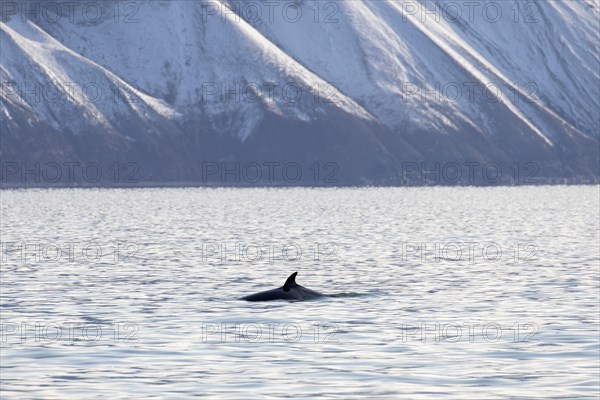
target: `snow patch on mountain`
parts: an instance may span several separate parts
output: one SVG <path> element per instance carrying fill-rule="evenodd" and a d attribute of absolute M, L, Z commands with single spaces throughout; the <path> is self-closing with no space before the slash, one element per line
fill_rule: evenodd
<path fill-rule="evenodd" d="M 103 12 L 104 18 L 92 22 L 81 17 L 33 20 L 16 16 L 0 23 L 0 39 L 2 43 L 0 108 L 3 118 L 13 119 L 15 110 L 26 110 L 32 118 L 81 134 L 89 124 L 105 128 L 112 134 L 124 134 L 136 122 L 150 128 L 165 120 L 202 127 L 247 141 L 258 129 L 269 114 L 308 124 L 339 113 L 384 126 L 400 136 L 415 132 L 433 133 L 445 138 L 461 137 L 465 130 L 499 141 L 508 136 L 506 126 L 535 143 L 558 148 L 570 138 L 599 138 L 600 124 L 597 111 L 600 107 L 600 7 L 592 0 L 575 1 L 483 2 L 471 16 L 469 1 L 453 1 L 463 12 L 459 18 L 447 18 L 449 4 L 430 0 L 413 1 L 377 0 L 327 2 L 305 0 L 292 3 L 305 16 L 294 23 L 281 13 L 281 8 L 270 18 L 266 2 L 253 2 L 262 9 L 263 18 L 253 19 L 239 11 L 237 1 L 137 1 L 133 19 L 115 21 L 110 12 Z M 504 16 L 497 21 L 485 18 L 481 8 L 491 3 Z M 35 86 L 44 87 L 42 95 L 60 97 L 59 101 L 40 99 Z M 102 95 L 90 101 L 89 89 L 100 88 Z M 107 10 L 119 2 L 95 3 Z M 207 13 L 208 5 L 219 12 Z"/>

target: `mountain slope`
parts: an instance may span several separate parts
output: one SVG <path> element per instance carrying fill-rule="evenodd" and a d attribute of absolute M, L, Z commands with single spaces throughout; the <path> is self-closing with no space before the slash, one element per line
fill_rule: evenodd
<path fill-rule="evenodd" d="M 254 8 L 232 1 L 194 1 L 92 2 L 98 11 L 93 18 L 83 12 L 50 16 L 54 9 L 41 7 L 38 13 L 4 14 L 0 26 L 0 60 L 2 135 L 1 154 L 4 161 L 24 164 L 58 161 L 137 163 L 141 180 L 233 183 L 217 173 L 206 179 L 206 165 L 257 163 L 266 171 L 266 162 L 298 163 L 305 174 L 300 183 L 324 183 L 307 180 L 311 166 L 333 163 L 339 171 L 337 184 L 401 183 L 407 162 L 426 170 L 436 163 L 496 163 L 505 169 L 516 163 L 536 163 L 539 177 L 597 180 L 599 155 L 600 63 L 599 7 L 594 3 L 561 1 L 528 3 L 530 8 L 491 1 L 503 16 L 496 21 L 480 12 L 468 16 L 466 3 L 457 2 L 462 17 L 452 18 L 451 11 L 432 1 L 404 2 L 390 0 L 325 2 L 299 1 L 273 9 L 267 3 L 253 2 Z"/>

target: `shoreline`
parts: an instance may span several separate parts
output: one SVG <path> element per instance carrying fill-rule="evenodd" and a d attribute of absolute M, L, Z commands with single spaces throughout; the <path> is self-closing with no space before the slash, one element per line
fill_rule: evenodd
<path fill-rule="evenodd" d="M 132 183 L 88 183 L 84 182 L 68 183 L 34 184 L 10 183 L 0 183 L 0 190 L 47 189 L 148 189 L 171 188 L 209 188 L 214 189 L 218 188 L 229 189 L 281 189 L 304 188 L 324 189 L 341 188 L 426 188 L 445 187 L 468 188 L 513 187 L 558 186 L 589 186 L 600 185 L 600 178 L 594 180 L 589 178 L 585 179 L 550 178 L 546 179 L 536 178 L 540 182 L 506 182 L 492 183 L 488 182 L 458 183 L 443 182 L 433 183 L 381 184 L 383 183 L 347 184 L 306 184 L 302 183 L 292 184 L 283 182 L 263 183 L 248 183 L 226 184 L 219 182 L 200 182 L 190 181 L 158 182 L 148 181 Z"/>

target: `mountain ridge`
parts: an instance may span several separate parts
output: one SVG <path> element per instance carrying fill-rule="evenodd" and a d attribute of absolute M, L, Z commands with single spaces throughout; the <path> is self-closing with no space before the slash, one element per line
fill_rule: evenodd
<path fill-rule="evenodd" d="M 39 6 L 39 15 L 3 9 L 0 33 L 2 90 L 0 96 L 3 162 L 21 165 L 54 162 L 136 163 L 143 182 L 203 181 L 205 166 L 229 162 L 250 163 L 295 162 L 304 166 L 333 163 L 340 169 L 338 184 L 402 184 L 407 164 L 494 163 L 505 170 L 515 164 L 535 163 L 541 180 L 599 181 L 600 44 L 598 29 L 599 7 L 591 2 L 532 2 L 535 13 L 522 14 L 515 23 L 509 4 L 488 1 L 481 4 L 497 7 L 506 18 L 493 22 L 485 16 L 464 17 L 449 22 L 435 2 L 362 1 L 319 2 L 315 1 L 284 2 L 288 10 L 301 10 L 305 18 L 293 22 L 283 14 L 268 14 L 265 3 L 252 2 L 268 20 L 254 18 L 230 1 L 85 2 L 83 8 L 101 10 L 102 18 L 92 20 L 84 14 L 50 16 L 39 2 L 28 2 L 29 12 Z M 3 183 L 21 179 L 3 172 Z M 448 179 L 434 179 L 435 183 L 448 183 Z M 230 184 L 217 176 L 215 183 Z M 533 16 L 537 22 L 525 23 Z"/>

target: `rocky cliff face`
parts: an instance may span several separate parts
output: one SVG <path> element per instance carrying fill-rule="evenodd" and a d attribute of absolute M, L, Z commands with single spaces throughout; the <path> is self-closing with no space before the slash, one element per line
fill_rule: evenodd
<path fill-rule="evenodd" d="M 379 1 L 250 1 L 2 2 L 0 84 L 2 182 L 29 184 L 68 183 L 190 182 L 201 184 L 326 184 L 531 183 L 535 181 L 598 180 L 600 111 L 600 7 L 592 1 L 473 2 Z"/>

